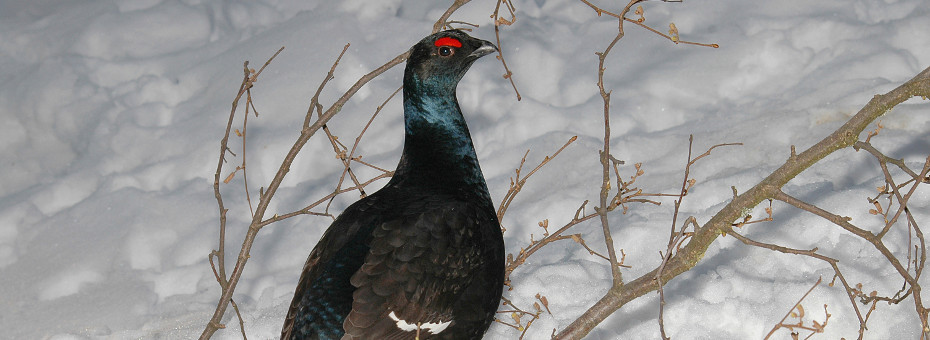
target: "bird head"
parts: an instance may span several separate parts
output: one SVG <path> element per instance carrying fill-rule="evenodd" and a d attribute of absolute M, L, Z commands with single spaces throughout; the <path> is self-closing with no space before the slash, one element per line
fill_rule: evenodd
<path fill-rule="evenodd" d="M 411 53 L 406 65 L 405 78 L 410 76 L 414 79 L 405 79 L 405 82 L 412 81 L 424 90 L 432 89 L 442 91 L 454 90 L 457 84 L 475 60 L 481 57 L 498 51 L 497 47 L 490 42 L 472 37 L 459 30 L 448 30 L 427 36 L 411 48 Z"/>

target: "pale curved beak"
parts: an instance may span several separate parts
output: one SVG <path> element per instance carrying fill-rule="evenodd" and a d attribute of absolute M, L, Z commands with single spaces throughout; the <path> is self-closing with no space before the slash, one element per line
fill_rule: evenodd
<path fill-rule="evenodd" d="M 488 41 L 481 40 L 481 45 L 471 53 L 468 56 L 468 57 L 476 59 L 489 54 L 499 51 L 499 49 L 492 43 Z"/>

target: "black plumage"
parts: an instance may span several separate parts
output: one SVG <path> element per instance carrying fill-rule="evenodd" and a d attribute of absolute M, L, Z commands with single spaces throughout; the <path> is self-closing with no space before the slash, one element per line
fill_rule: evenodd
<path fill-rule="evenodd" d="M 457 29 L 429 35 L 412 47 L 404 75 L 405 142 L 402 156 L 394 176 L 384 188 L 348 207 L 332 224 L 308 257 L 282 331 L 282 339 L 466 339 L 480 339 L 493 320 L 502 293 L 504 270 L 504 248 L 502 234 L 470 136 L 455 95 L 456 85 L 474 61 L 498 49 L 489 42 L 473 38 Z"/>

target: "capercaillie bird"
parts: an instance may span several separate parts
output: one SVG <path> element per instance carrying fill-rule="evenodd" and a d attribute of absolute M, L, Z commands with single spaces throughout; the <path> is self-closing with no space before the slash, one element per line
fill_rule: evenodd
<path fill-rule="evenodd" d="M 472 37 L 457 29 L 429 35 L 411 48 L 403 79 L 405 139 L 402 155 L 394 175 L 385 187 L 347 207 L 328 228 L 307 259 L 282 330 L 283 339 L 480 339 L 493 321 L 502 293 L 504 274 L 504 247 L 502 234 L 466 123 L 456 98 L 457 84 L 475 60 L 498 50 L 492 43 Z"/>

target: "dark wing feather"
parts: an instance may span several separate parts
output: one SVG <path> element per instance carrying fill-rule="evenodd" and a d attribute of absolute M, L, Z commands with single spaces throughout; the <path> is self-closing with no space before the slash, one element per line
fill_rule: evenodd
<path fill-rule="evenodd" d="M 502 244 L 498 262 L 488 259 L 485 242 L 494 237 L 488 231 L 496 232 L 500 243 L 500 229 L 493 214 L 466 202 L 435 198 L 404 210 L 414 212 L 383 223 L 373 230 L 369 253 L 360 269 L 351 277 L 354 288 L 352 309 L 345 321 L 346 339 L 414 339 L 416 331 L 401 329 L 391 315 L 409 325 L 424 324 L 447 325 L 447 329 L 438 333 L 444 339 L 456 334 L 458 339 L 471 328 L 487 329 L 475 324 L 487 325 L 487 309 L 495 310 L 500 293 L 490 303 L 479 301 L 461 301 L 463 296 L 487 296 L 490 289 L 502 290 L 502 282 L 496 277 L 501 277 L 503 268 L 490 263 L 503 262 Z M 480 304 L 481 315 L 459 315 L 458 310 L 468 310 L 467 305 Z M 420 338 L 427 339 L 433 332 L 422 328 Z"/>
<path fill-rule="evenodd" d="M 351 308 L 353 287 L 348 282 L 350 276 L 357 270 L 368 251 L 365 239 L 371 226 L 378 224 L 380 198 L 375 194 L 352 204 L 332 223 L 308 257 L 306 261 L 283 327 L 281 339 L 317 339 L 319 331 L 336 339 L 342 332 L 342 321 Z"/>

